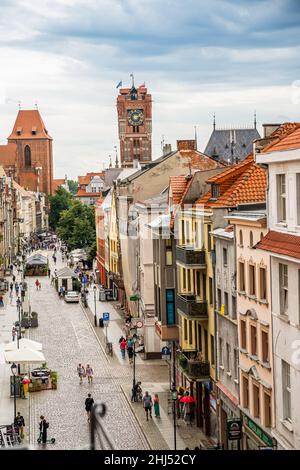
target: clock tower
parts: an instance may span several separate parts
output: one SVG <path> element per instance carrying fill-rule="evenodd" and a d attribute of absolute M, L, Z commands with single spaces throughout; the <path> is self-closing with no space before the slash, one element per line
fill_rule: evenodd
<path fill-rule="evenodd" d="M 124 168 L 129 168 L 134 166 L 135 161 L 138 161 L 141 165 L 149 163 L 152 159 L 151 145 L 152 123 L 152 99 L 151 95 L 147 93 L 147 89 L 144 84 L 136 88 L 132 77 L 132 88 L 121 88 L 117 100 L 118 122 L 120 145 L 121 166 Z"/>

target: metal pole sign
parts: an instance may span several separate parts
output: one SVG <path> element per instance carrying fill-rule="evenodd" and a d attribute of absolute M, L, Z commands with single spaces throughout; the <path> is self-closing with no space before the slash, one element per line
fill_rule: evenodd
<path fill-rule="evenodd" d="M 109 312 L 103 312 L 103 321 L 109 321 L 110 317 L 110 316 Z"/>
<path fill-rule="evenodd" d="M 171 357 L 171 352 L 169 348 L 167 347 L 163 347 L 161 351 L 161 358 L 164 360 L 169 360 Z"/>
<path fill-rule="evenodd" d="M 236 418 L 238 419 L 231 419 L 227 420 L 227 428 L 228 440 L 238 440 L 242 439 L 242 419 Z"/>

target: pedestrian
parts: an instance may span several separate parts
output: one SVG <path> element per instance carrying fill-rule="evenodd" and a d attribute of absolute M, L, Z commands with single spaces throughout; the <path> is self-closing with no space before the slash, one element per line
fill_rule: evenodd
<path fill-rule="evenodd" d="M 18 411 L 16 418 L 15 416 L 14 425 L 18 428 L 18 432 L 21 439 L 25 438 L 24 437 L 24 430 L 25 424 L 24 417 Z"/>
<path fill-rule="evenodd" d="M 125 359 L 125 355 L 127 344 L 126 339 L 125 341 L 124 337 L 120 344 L 120 348 L 122 357 L 122 359 Z"/>
<path fill-rule="evenodd" d="M 136 402 L 137 400 L 137 384 L 134 383 L 132 387 L 132 391 L 131 402 Z"/>
<path fill-rule="evenodd" d="M 16 336 L 17 332 L 15 326 L 13 326 L 12 331 L 12 341 L 15 341 Z"/>
<path fill-rule="evenodd" d="M 57 257 L 53 256 L 53 260 L 55 265 L 56 265 L 56 258 Z"/>
<path fill-rule="evenodd" d="M 83 377 L 85 377 L 85 370 L 83 366 L 83 364 L 82 366 L 80 362 L 77 368 L 77 372 L 80 380 L 80 384 L 84 383 L 83 382 Z"/>
<path fill-rule="evenodd" d="M 150 418 L 152 418 L 152 407 L 153 403 L 152 402 L 152 398 L 148 391 L 146 391 L 144 396 L 143 399 L 143 406 L 145 410 L 146 414 L 146 419 L 148 422 L 148 413 L 150 414 Z"/>
<path fill-rule="evenodd" d="M 89 423 L 90 421 L 90 417 L 92 408 L 94 403 L 94 399 L 92 397 L 90 393 L 89 392 L 88 396 L 85 401 L 85 409 L 87 414 L 88 420 Z"/>
<path fill-rule="evenodd" d="M 10 270 L 12 276 L 13 273 L 13 264 L 10 264 Z"/>
<path fill-rule="evenodd" d="M 13 282 L 11 282 L 10 285 L 10 289 L 12 292 L 13 288 Z"/>
<path fill-rule="evenodd" d="M 15 283 L 16 277 L 14 274 L 12 278 L 13 283 Z"/>
<path fill-rule="evenodd" d="M 51 270 L 49 267 L 48 272 L 48 277 L 49 279 L 51 274 Z M 51 283 L 52 283 L 52 282 L 51 281 Z"/>
<path fill-rule="evenodd" d="M 63 298 L 64 291 L 64 287 L 62 285 L 59 290 L 59 297 L 62 298 Z"/>
<path fill-rule="evenodd" d="M 88 379 L 88 383 L 91 384 L 92 384 L 93 380 L 93 371 L 92 367 L 88 364 L 87 363 L 86 370 L 86 375 Z"/>
<path fill-rule="evenodd" d="M 37 291 L 39 288 L 39 281 L 37 278 L 35 282 L 36 288 Z"/>
<path fill-rule="evenodd" d="M 154 401 L 153 399 L 154 404 L 154 408 L 155 416 L 156 418 L 160 418 L 160 407 L 158 394 L 155 394 L 154 397 Z"/>
<path fill-rule="evenodd" d="M 15 290 L 17 295 L 18 295 L 19 289 L 19 285 L 17 281 L 15 284 Z"/>
<path fill-rule="evenodd" d="M 4 307 L 4 299 L 2 295 L 0 293 L 0 307 Z"/>
<path fill-rule="evenodd" d="M 13 296 L 13 292 L 11 289 L 9 296 L 10 300 L 10 304 L 12 304 Z"/>
<path fill-rule="evenodd" d="M 42 443 L 45 444 L 46 444 L 47 440 L 47 430 L 49 427 L 49 421 L 48 423 L 43 415 L 42 416 L 41 414 L 40 419 L 41 420 L 39 424 L 40 435 L 42 439 Z"/>
<path fill-rule="evenodd" d="M 130 365 L 133 361 L 133 353 L 134 355 L 133 348 L 133 342 L 130 338 L 127 342 L 127 352 L 129 360 Z"/>

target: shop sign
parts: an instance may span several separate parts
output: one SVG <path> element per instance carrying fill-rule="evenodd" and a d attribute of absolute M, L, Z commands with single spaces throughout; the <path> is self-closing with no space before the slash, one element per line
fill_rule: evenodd
<path fill-rule="evenodd" d="M 236 419 L 231 419 L 227 420 L 227 426 L 228 440 L 238 440 L 242 439 L 242 420 L 238 418 Z"/>
<path fill-rule="evenodd" d="M 273 440 L 258 426 L 257 426 L 255 422 L 254 422 L 249 418 L 245 415 L 244 414 L 243 420 L 244 422 L 252 432 L 254 432 L 259 439 L 266 444 L 267 447 L 272 447 L 273 449 Z"/>

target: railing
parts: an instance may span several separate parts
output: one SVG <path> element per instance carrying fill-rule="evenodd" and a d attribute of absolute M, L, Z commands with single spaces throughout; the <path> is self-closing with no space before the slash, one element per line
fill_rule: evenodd
<path fill-rule="evenodd" d="M 178 362 L 180 367 L 190 378 L 197 379 L 208 379 L 210 376 L 210 365 L 209 361 L 199 359 L 195 358 L 189 358 L 185 353 L 181 353 L 178 358 Z"/>
<path fill-rule="evenodd" d="M 188 246 L 176 246 L 176 261 L 180 262 L 187 265 L 196 265 L 200 267 L 205 267 L 206 265 L 205 256 L 205 252 L 203 251 L 197 251 L 193 248 Z"/>
<path fill-rule="evenodd" d="M 198 302 L 195 295 L 191 295 L 177 294 L 177 307 L 184 313 L 192 317 L 199 317 L 205 319 L 207 318 L 207 303 L 206 301 L 202 301 Z"/>

